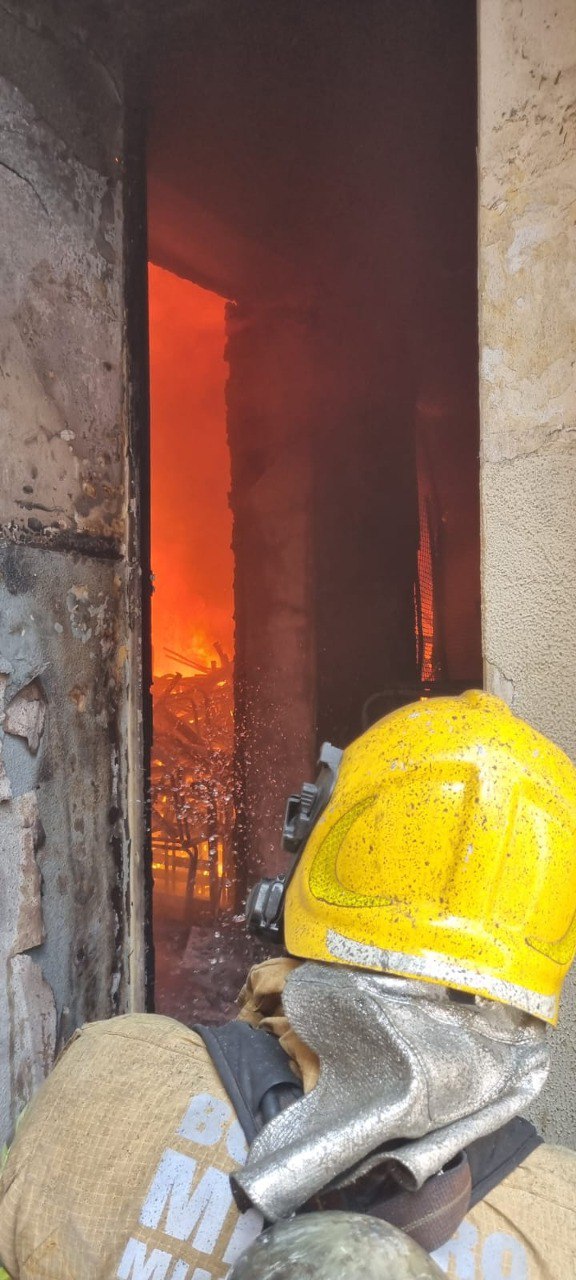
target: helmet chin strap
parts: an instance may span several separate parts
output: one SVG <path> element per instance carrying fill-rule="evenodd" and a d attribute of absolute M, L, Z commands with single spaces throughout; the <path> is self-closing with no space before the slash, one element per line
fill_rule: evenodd
<path fill-rule="evenodd" d="M 418 981 L 309 962 L 292 972 L 284 990 L 283 1007 L 293 1029 L 320 1058 L 320 1076 L 313 1090 L 270 1122 L 252 1144 L 246 1166 L 233 1177 L 238 1200 L 244 1205 L 254 1204 L 270 1222 L 289 1215 L 321 1191 L 346 1185 L 378 1166 L 406 1187 L 419 1187 L 474 1139 L 493 1131 L 524 1109 L 538 1094 L 548 1073 L 549 1055 L 545 1024 L 515 1009 L 483 999 L 468 1003 L 455 1002 L 445 988 Z"/>

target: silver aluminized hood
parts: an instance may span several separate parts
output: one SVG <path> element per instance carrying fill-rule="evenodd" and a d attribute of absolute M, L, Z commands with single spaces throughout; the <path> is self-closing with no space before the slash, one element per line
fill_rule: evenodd
<path fill-rule="evenodd" d="M 478 997 L 472 1004 L 456 1001 L 444 987 L 339 966 L 305 963 L 290 974 L 283 993 L 284 1010 L 293 1029 L 320 1058 L 320 1076 L 313 1090 L 270 1122 L 252 1144 L 246 1165 L 233 1179 L 238 1200 L 256 1206 L 270 1222 L 288 1216 L 321 1191 L 349 1184 L 373 1168 L 386 1167 L 403 1187 L 419 1187 L 473 1140 L 496 1129 L 528 1106 L 542 1088 L 550 1065 L 545 1024 L 523 1012 Z"/>

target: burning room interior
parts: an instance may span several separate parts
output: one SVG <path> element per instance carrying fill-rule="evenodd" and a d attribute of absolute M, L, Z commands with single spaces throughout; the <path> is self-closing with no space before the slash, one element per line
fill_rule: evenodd
<path fill-rule="evenodd" d="M 279 836 L 285 797 L 313 773 L 318 744 L 327 739 L 342 747 L 367 725 L 404 702 L 482 683 L 480 622 L 476 245 L 476 86 L 475 5 L 468 0 L 363 0 L 359 3 L 218 0 L 175 8 L 157 43 L 149 128 L 149 203 L 154 726 L 152 757 L 152 816 L 157 1008 L 184 1018 L 210 1017 L 208 995 L 216 973 L 224 1003 L 233 996 L 235 931 L 249 882 L 286 867 Z"/>

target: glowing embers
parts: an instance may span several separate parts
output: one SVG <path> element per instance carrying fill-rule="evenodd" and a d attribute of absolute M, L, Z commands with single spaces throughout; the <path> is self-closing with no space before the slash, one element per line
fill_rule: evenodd
<path fill-rule="evenodd" d="M 233 704 L 233 558 L 231 548 L 232 522 L 228 502 L 230 463 L 226 432 L 225 300 L 159 268 L 150 266 L 151 503 L 154 592 L 152 604 L 154 734 L 151 766 L 153 863 L 155 914 L 189 923 L 204 918 L 211 921 L 229 903 L 232 874 L 231 836 L 234 816 L 232 794 Z"/>
<path fill-rule="evenodd" d="M 209 667 L 214 654 L 213 641 L 218 640 L 229 655 L 233 654 L 233 588 L 232 521 L 228 500 L 230 485 L 230 459 L 226 431 L 225 301 L 218 296 L 151 265 L 149 277 L 150 319 L 151 479 L 152 560 L 154 591 L 152 606 L 154 678 L 182 669 L 170 653 L 182 654 Z"/>
<path fill-rule="evenodd" d="M 154 682 L 154 737 L 151 778 L 152 798 L 153 863 L 155 882 L 168 895 L 186 897 L 192 915 L 193 903 L 200 904 L 196 915 L 207 914 L 212 917 L 229 903 L 232 875 L 232 834 L 234 817 L 232 775 L 234 727 L 232 665 L 221 649 L 218 661 L 196 675 L 164 675 Z"/>
<path fill-rule="evenodd" d="M 437 630 L 436 565 L 439 524 L 433 488 L 424 448 L 420 445 L 417 449 L 417 474 L 419 529 L 419 543 L 417 557 L 417 576 L 415 584 L 415 620 L 416 654 L 420 681 L 424 684 L 431 684 L 441 678 L 442 674 Z"/>

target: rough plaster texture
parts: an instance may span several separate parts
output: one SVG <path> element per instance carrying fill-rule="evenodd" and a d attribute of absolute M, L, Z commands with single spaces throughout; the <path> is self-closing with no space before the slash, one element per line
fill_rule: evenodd
<path fill-rule="evenodd" d="M 119 887 L 123 881 L 122 773 L 119 723 L 123 697 L 125 649 L 117 641 L 123 610 L 123 580 L 119 566 L 58 552 L 14 546 L 0 547 L 0 659 L 3 705 L 0 729 L 4 783 L 0 805 L 0 971 L 8 980 L 0 983 L 0 1132 L 8 1133 L 17 1111 L 52 1060 L 58 1029 L 64 1037 L 77 1022 L 117 1012 L 124 1000 L 122 958 L 124 907 Z"/>
<path fill-rule="evenodd" d="M 481 444 L 484 650 L 488 685 L 576 759 L 576 500 L 576 310 L 576 240 L 574 224 L 576 205 L 576 24 L 573 0 L 479 0 L 479 89 Z M 560 1032 L 556 1034 L 553 1074 L 536 1114 L 548 1136 L 576 1144 L 576 982 L 571 982 L 564 997 Z"/>
<path fill-rule="evenodd" d="M 0 469 L 0 1141 L 9 1136 L 18 1113 L 49 1068 L 58 1046 L 79 1023 L 125 1009 L 128 991 L 126 930 L 130 836 L 127 793 L 127 762 L 130 624 L 138 626 L 137 612 L 130 614 L 127 552 L 126 269 L 124 247 L 123 103 L 113 56 L 106 56 L 106 5 L 87 10 L 82 0 L 5 2 L 0 9 L 0 429 L 3 448 Z"/>
<path fill-rule="evenodd" d="M 3 377 L 0 427 L 4 449 L 0 478 L 0 518 L 4 524 L 12 520 L 33 530 L 43 527 L 120 535 L 122 531 L 123 473 L 121 419 L 121 185 L 119 181 L 120 100 L 115 82 L 92 58 L 78 59 L 76 74 L 82 83 L 82 99 L 56 43 L 2 12 L 0 22 L 2 51 L 0 87 L 0 225 L 11 232 L 2 261 L 0 297 L 0 355 Z"/>

